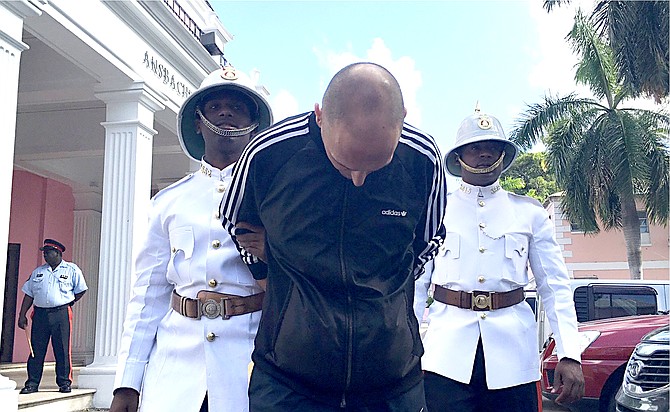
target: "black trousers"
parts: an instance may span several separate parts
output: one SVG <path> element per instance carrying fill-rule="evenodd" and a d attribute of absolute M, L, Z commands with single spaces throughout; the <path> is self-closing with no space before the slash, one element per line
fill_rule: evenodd
<path fill-rule="evenodd" d="M 429 412 L 538 412 L 538 400 L 537 383 L 533 382 L 503 389 L 489 390 L 486 382 L 485 365 L 482 344 L 480 339 L 477 349 L 470 384 L 461 383 L 431 372 L 425 372 L 424 381 L 427 407 Z M 499 373 L 506 373 L 506 371 L 499 371 Z"/>
<path fill-rule="evenodd" d="M 72 384 L 72 375 L 70 345 L 72 310 L 68 304 L 54 308 L 43 308 L 35 307 L 32 318 L 31 339 L 34 357 L 29 356 L 27 364 L 28 378 L 24 386 L 39 387 L 43 372 L 44 361 L 50 339 L 56 362 L 56 383 L 59 387 Z"/>
<path fill-rule="evenodd" d="M 325 404 L 296 392 L 289 387 L 258 368 L 254 368 L 251 378 L 249 390 L 250 400 L 250 412 L 426 412 L 425 398 L 422 381 L 406 392 L 394 398 L 364 405 L 341 408 Z"/>

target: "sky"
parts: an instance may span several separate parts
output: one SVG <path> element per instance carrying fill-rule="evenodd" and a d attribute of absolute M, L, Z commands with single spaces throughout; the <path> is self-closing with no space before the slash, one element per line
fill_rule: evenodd
<path fill-rule="evenodd" d="M 276 122 L 288 116 L 312 110 L 315 103 L 319 103 L 329 81 L 336 72 L 348 64 L 359 61 L 371 61 L 386 67 L 399 81 L 408 113 L 405 121 L 433 135 L 444 155 L 452 147 L 460 122 L 472 114 L 478 102 L 482 111 L 498 118 L 508 134 L 528 105 L 542 102 L 545 96 L 565 95 L 572 92 L 590 96 L 587 89 L 575 85 L 574 78 L 576 59 L 564 38 L 572 27 L 575 8 L 580 6 L 590 14 L 593 0 L 573 0 L 570 6 L 562 6 L 547 13 L 542 6 L 543 0 L 346 1 L 254 1 L 209 0 L 233 40 L 225 45 L 224 57 L 238 69 L 250 74 L 257 69 L 259 82 L 270 92 L 269 99 Z"/>

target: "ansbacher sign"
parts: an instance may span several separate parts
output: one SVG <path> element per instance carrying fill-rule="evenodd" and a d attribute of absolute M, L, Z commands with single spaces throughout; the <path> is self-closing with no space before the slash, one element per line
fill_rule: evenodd
<path fill-rule="evenodd" d="M 175 80 L 175 77 L 164 64 L 160 63 L 158 59 L 150 56 L 148 51 L 145 51 L 143 63 L 147 69 L 149 69 L 155 75 L 162 80 L 163 84 L 166 85 L 180 96 L 185 98 L 189 96 L 192 92 L 188 86 L 183 82 Z"/>

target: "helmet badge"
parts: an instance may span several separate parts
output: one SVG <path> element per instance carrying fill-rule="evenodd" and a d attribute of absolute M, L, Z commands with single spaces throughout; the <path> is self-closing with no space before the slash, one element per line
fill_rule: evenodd
<path fill-rule="evenodd" d="M 222 67 L 222 70 L 221 77 L 226 80 L 231 80 L 231 81 L 239 79 L 238 78 L 238 76 L 234 67 L 232 66 L 224 66 L 226 67 Z"/>
<path fill-rule="evenodd" d="M 485 115 L 481 115 L 478 122 L 478 125 L 480 129 L 487 130 L 491 128 L 492 127 L 492 123 L 491 119 L 487 116 Z"/>
<path fill-rule="evenodd" d="M 491 128 L 492 126 L 492 122 L 489 116 L 485 114 L 481 114 L 480 106 L 479 105 L 479 101 L 477 101 L 475 109 L 475 114 L 479 114 L 479 119 L 478 124 L 479 128 L 483 130 L 487 130 Z"/>

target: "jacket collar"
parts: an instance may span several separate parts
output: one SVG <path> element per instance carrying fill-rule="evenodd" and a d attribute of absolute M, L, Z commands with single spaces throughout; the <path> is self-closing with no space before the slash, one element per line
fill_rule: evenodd
<path fill-rule="evenodd" d="M 459 195 L 466 198 L 477 199 L 484 199 L 491 198 L 495 196 L 503 191 L 498 181 L 488 186 L 477 186 L 466 183 L 461 180 L 458 190 Z"/>
<path fill-rule="evenodd" d="M 225 178 L 232 176 L 232 171 L 234 167 L 235 163 L 228 166 L 225 169 L 221 170 L 211 165 L 202 158 L 199 173 L 200 174 L 206 177 L 215 179 L 216 180 L 222 180 Z"/>

